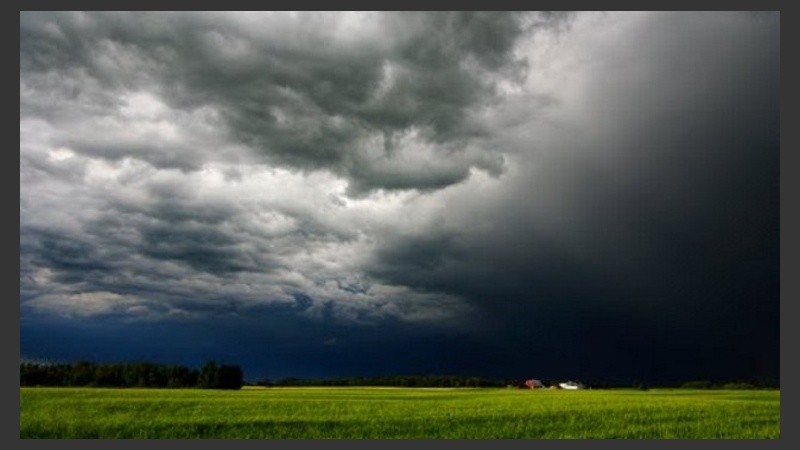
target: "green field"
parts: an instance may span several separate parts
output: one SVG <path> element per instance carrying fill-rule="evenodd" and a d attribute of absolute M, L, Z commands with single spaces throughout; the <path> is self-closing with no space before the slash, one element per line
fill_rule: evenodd
<path fill-rule="evenodd" d="M 536 391 L 508 389 L 353 388 L 304 388 L 244 389 L 240 391 L 141 389 L 57 388 L 20 388 L 20 438 L 249 438 L 296 439 L 347 438 L 466 438 L 470 439 L 631 438 L 780 438 L 780 391 L 664 390 L 637 391 L 632 390 Z"/>

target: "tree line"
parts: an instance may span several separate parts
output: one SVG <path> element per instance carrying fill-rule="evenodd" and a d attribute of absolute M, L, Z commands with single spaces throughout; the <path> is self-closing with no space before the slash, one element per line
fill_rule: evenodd
<path fill-rule="evenodd" d="M 683 382 L 680 387 L 690 389 L 711 389 L 734 390 L 743 390 L 776 388 L 778 386 L 774 384 L 754 383 L 743 381 L 721 381 L 699 380 Z"/>
<path fill-rule="evenodd" d="M 278 387 L 329 386 L 345 386 L 355 387 L 362 386 L 391 387 L 446 387 L 450 388 L 469 387 L 500 387 L 528 389 L 524 379 L 490 379 L 472 376 L 442 375 L 406 375 L 402 376 L 351 377 L 335 378 L 308 378 L 288 377 L 275 380 L 263 379 L 245 384 L 252 386 Z M 651 388 L 729 389 L 770 389 L 779 388 L 777 383 L 765 383 L 737 381 L 691 381 L 687 382 L 665 383 L 651 385 L 640 382 L 608 383 L 598 382 L 585 383 L 584 387 L 596 389 L 633 389 L 647 390 Z M 543 381 L 545 387 L 558 387 L 558 380 Z"/>
<path fill-rule="evenodd" d="M 467 388 L 490 387 L 502 387 L 525 388 L 524 380 L 490 379 L 473 376 L 445 375 L 396 375 L 392 376 L 325 378 L 307 378 L 287 377 L 273 381 L 267 378 L 245 384 L 240 366 L 220 364 L 214 361 L 207 362 L 198 370 L 179 365 L 165 365 L 146 362 L 101 364 L 87 361 L 78 361 L 67 364 L 24 362 L 20 364 L 20 386 L 130 387 L 166 388 L 240 389 L 244 384 L 273 387 L 329 386 L 426 387 Z M 641 382 L 618 383 L 588 383 L 593 388 L 608 389 L 633 387 L 644 390 L 653 387 L 678 387 L 696 389 L 743 389 L 776 388 L 780 385 L 776 382 L 715 381 L 702 380 L 649 386 Z M 545 386 L 552 386 L 556 382 L 544 382 Z"/>
<path fill-rule="evenodd" d="M 178 365 L 167 365 L 145 362 L 100 364 L 87 361 L 77 361 L 69 364 L 21 363 L 20 368 L 20 386 L 38 386 L 109 387 L 188 388 L 225 389 L 240 389 L 243 384 L 243 371 L 239 366 L 220 364 L 214 361 L 207 362 L 198 370 Z"/>
<path fill-rule="evenodd" d="M 305 386 L 368 386 L 391 387 L 504 387 L 514 382 L 503 380 L 496 380 L 470 376 L 432 375 L 402 375 L 400 376 L 354 377 L 336 378 L 308 379 L 292 377 L 282 378 L 274 381 L 267 379 L 263 379 L 250 384 L 252 385 L 274 387 Z"/>

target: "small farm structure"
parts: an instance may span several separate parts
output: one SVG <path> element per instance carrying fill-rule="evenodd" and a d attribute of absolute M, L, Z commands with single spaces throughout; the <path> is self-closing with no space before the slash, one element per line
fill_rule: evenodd
<path fill-rule="evenodd" d="M 534 389 L 540 389 L 545 387 L 541 380 L 535 379 L 526 379 L 521 387 L 523 388 Z"/>

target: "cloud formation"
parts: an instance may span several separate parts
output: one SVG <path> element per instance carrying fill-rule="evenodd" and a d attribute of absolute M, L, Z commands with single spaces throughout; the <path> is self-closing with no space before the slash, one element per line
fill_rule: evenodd
<path fill-rule="evenodd" d="M 778 318 L 779 14 L 767 13 L 24 13 L 20 17 L 20 295 L 22 319 L 50 316 L 79 321 L 94 317 L 131 323 L 200 323 L 211 320 L 258 320 L 276 337 L 297 321 L 322 327 L 311 339 L 329 351 L 356 342 L 366 354 L 397 336 L 413 340 L 443 329 L 442 348 L 482 348 L 497 364 L 517 360 L 507 342 L 536 342 L 531 352 L 561 351 L 564 371 L 586 365 L 614 370 L 614 364 L 636 354 L 645 370 L 659 371 L 644 349 L 660 349 L 661 360 L 682 361 L 712 350 L 731 366 L 737 357 L 767 373 L 777 366 Z M 346 328 L 380 325 L 390 334 L 381 338 L 347 335 Z"/>
<path fill-rule="evenodd" d="M 24 14 L 21 19 L 21 112 L 67 119 L 75 127 L 69 135 L 56 137 L 57 143 L 80 153 L 110 159 L 134 156 L 158 167 L 195 169 L 205 161 L 235 158 L 238 153 L 224 145 L 229 141 L 245 148 L 247 156 L 269 164 L 308 171 L 327 170 L 348 180 L 350 193 L 363 193 L 378 189 L 439 189 L 466 179 L 472 167 L 498 176 L 503 170 L 503 154 L 484 145 L 491 131 L 474 116 L 497 98 L 498 82 L 522 78 L 528 66 L 512 52 L 518 37 L 533 28 L 543 28 L 564 20 L 560 14 L 534 21 L 521 14 L 483 13 L 431 14 L 427 13 L 191 14 L 106 14 L 73 13 L 56 15 Z M 74 134 L 81 128 L 91 128 L 91 133 Z M 94 119 L 100 115 L 108 118 L 100 125 Z M 129 130 L 130 120 L 136 120 L 137 129 Z"/>

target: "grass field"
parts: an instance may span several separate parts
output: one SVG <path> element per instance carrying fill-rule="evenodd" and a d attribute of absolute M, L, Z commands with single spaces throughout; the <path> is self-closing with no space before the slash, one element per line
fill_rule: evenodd
<path fill-rule="evenodd" d="M 65 388 L 20 388 L 20 438 L 270 438 L 274 439 L 387 438 L 549 439 L 554 438 L 780 438 L 780 391 L 625 390 L 535 391 L 506 389 L 326 388 L 294 388 L 244 389 L 239 391 Z"/>

